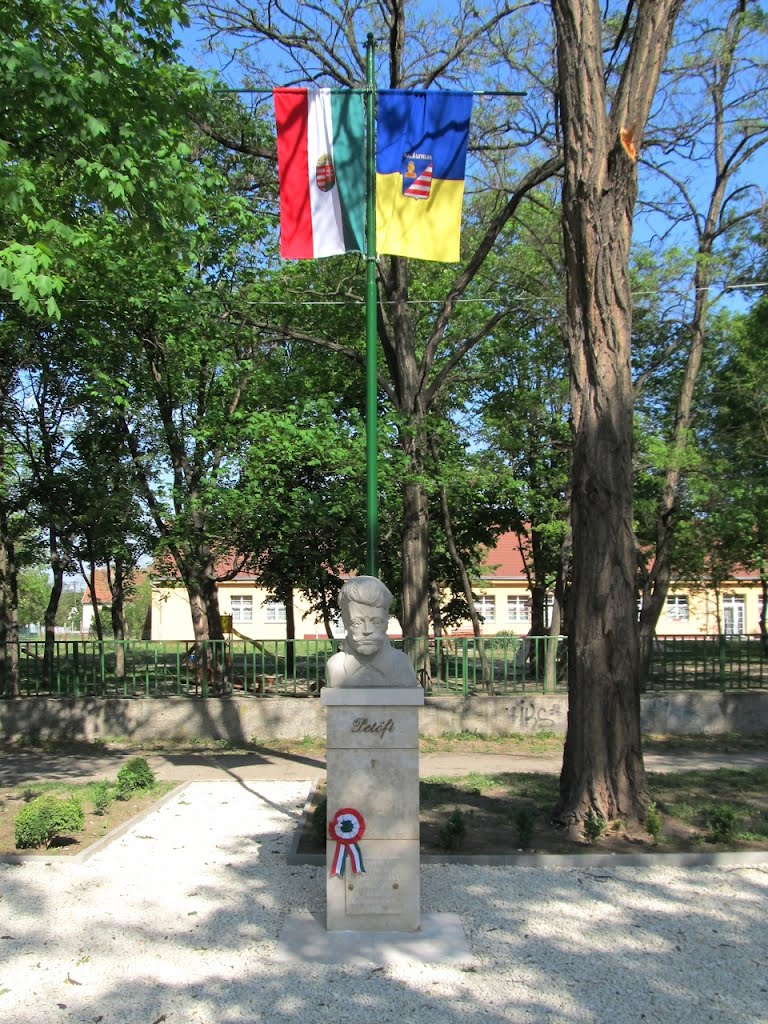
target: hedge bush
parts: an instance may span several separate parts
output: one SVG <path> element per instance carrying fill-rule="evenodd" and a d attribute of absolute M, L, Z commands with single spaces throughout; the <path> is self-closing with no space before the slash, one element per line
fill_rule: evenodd
<path fill-rule="evenodd" d="M 117 788 L 119 796 L 124 799 L 129 798 L 134 791 L 151 789 L 155 784 L 155 775 L 145 758 L 136 757 L 129 760 L 119 771 L 117 777 Z"/>
<path fill-rule="evenodd" d="M 82 807 L 78 799 L 74 797 L 63 799 L 48 795 L 42 795 L 33 800 L 20 811 L 15 820 L 15 846 L 20 849 L 49 846 L 54 839 L 84 830 L 84 817 Z"/>

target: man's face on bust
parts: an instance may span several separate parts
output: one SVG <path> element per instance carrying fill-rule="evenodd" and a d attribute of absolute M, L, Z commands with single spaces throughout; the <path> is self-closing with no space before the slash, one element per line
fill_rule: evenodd
<path fill-rule="evenodd" d="M 354 650 L 363 656 L 371 656 L 377 654 L 383 647 L 386 641 L 386 630 L 388 622 L 387 610 L 381 607 L 364 604 L 354 601 L 350 601 L 344 618 L 348 637 Z"/>

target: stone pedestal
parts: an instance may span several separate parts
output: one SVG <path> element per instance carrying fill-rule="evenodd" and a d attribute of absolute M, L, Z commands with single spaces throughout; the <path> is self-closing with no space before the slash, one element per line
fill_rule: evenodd
<path fill-rule="evenodd" d="M 326 687 L 321 692 L 321 701 L 327 708 L 327 786 L 329 822 L 341 808 L 352 808 L 364 816 L 365 834 L 359 845 L 365 871 L 354 874 L 348 857 L 344 878 L 329 876 L 336 845 L 335 841 L 328 839 L 326 860 L 327 880 L 327 930 L 413 932 L 420 928 L 420 884 L 418 733 L 418 710 L 424 700 L 421 687 L 338 688 Z"/>

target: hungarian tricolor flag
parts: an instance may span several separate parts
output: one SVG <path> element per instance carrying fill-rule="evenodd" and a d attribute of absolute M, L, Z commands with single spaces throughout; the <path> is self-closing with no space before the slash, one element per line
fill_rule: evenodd
<path fill-rule="evenodd" d="M 296 259 L 323 257 L 352 251 L 365 252 L 365 148 L 363 99 L 360 94 L 327 90 L 285 89 L 273 90 L 277 132 L 277 150 L 280 193 L 280 253 L 283 258 Z"/>

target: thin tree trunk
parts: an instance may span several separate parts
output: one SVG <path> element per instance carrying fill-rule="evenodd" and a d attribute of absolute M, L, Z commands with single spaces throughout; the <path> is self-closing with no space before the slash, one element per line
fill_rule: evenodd
<path fill-rule="evenodd" d="M 44 614 L 44 641 L 43 684 L 45 690 L 52 685 L 55 657 L 55 621 L 63 586 L 64 569 L 63 562 L 55 547 L 55 534 L 52 535 L 50 566 L 52 575 L 52 583 L 49 601 Z"/>
<path fill-rule="evenodd" d="M 94 560 L 90 560 L 89 569 L 87 575 L 82 561 L 79 561 L 81 574 L 86 582 L 91 599 L 91 603 L 93 611 L 93 623 L 98 641 L 103 643 L 103 626 L 101 620 L 99 601 L 97 596 L 96 573 L 96 566 Z"/>
<path fill-rule="evenodd" d="M 439 494 L 441 513 L 447 548 L 451 560 L 458 571 L 475 638 L 480 638 L 482 631 L 482 627 L 475 603 L 470 580 L 463 560 L 460 555 L 455 543 L 449 506 L 445 487 L 441 485 L 439 489 Z M 430 446 L 435 468 L 435 474 L 439 478 L 440 463 L 438 446 L 436 440 L 430 436 Z"/>
<path fill-rule="evenodd" d="M 332 640 L 333 636 L 333 626 L 331 610 L 325 591 L 323 591 L 321 595 L 321 611 L 325 632 L 329 640 Z"/>
<path fill-rule="evenodd" d="M 107 563 L 107 578 L 111 595 L 111 605 L 110 610 L 112 630 L 115 643 L 115 677 L 122 680 L 125 676 L 125 647 L 126 629 L 125 610 L 126 576 L 125 566 L 122 559 L 116 556 L 114 564 L 114 573 Z"/>
<path fill-rule="evenodd" d="M 430 611 L 435 642 L 435 669 L 437 677 L 443 679 L 446 671 L 443 644 L 444 630 L 442 616 L 440 596 L 440 588 L 435 580 L 430 581 Z M 425 691 L 430 688 L 431 680 L 431 665 L 430 672 L 423 682 Z"/>
<path fill-rule="evenodd" d="M 18 654 L 18 581 L 14 542 L 9 530 L 8 521 L 5 509 L 0 507 L 0 695 L 15 697 L 19 695 Z"/>
<path fill-rule="evenodd" d="M 429 630 L 428 608 L 429 520 L 428 498 L 423 483 L 416 481 L 407 481 L 402 488 L 403 499 L 402 572 L 402 619 L 403 635 L 410 649 L 410 653 L 417 673 L 425 668 L 425 653 L 423 649 Z"/>
<path fill-rule="evenodd" d="M 286 676 L 291 679 L 295 673 L 296 662 L 295 655 L 296 633 L 296 625 L 293 587 L 289 586 L 282 593 L 282 598 L 284 602 L 286 611 Z"/>
<path fill-rule="evenodd" d="M 563 630 L 564 620 L 565 582 L 571 555 L 571 532 L 569 527 L 561 545 L 560 562 L 558 567 L 553 596 L 552 614 L 547 633 L 549 638 L 545 655 L 545 668 L 544 673 L 546 690 L 554 689 L 558 681 L 557 677 L 559 638 Z"/>

